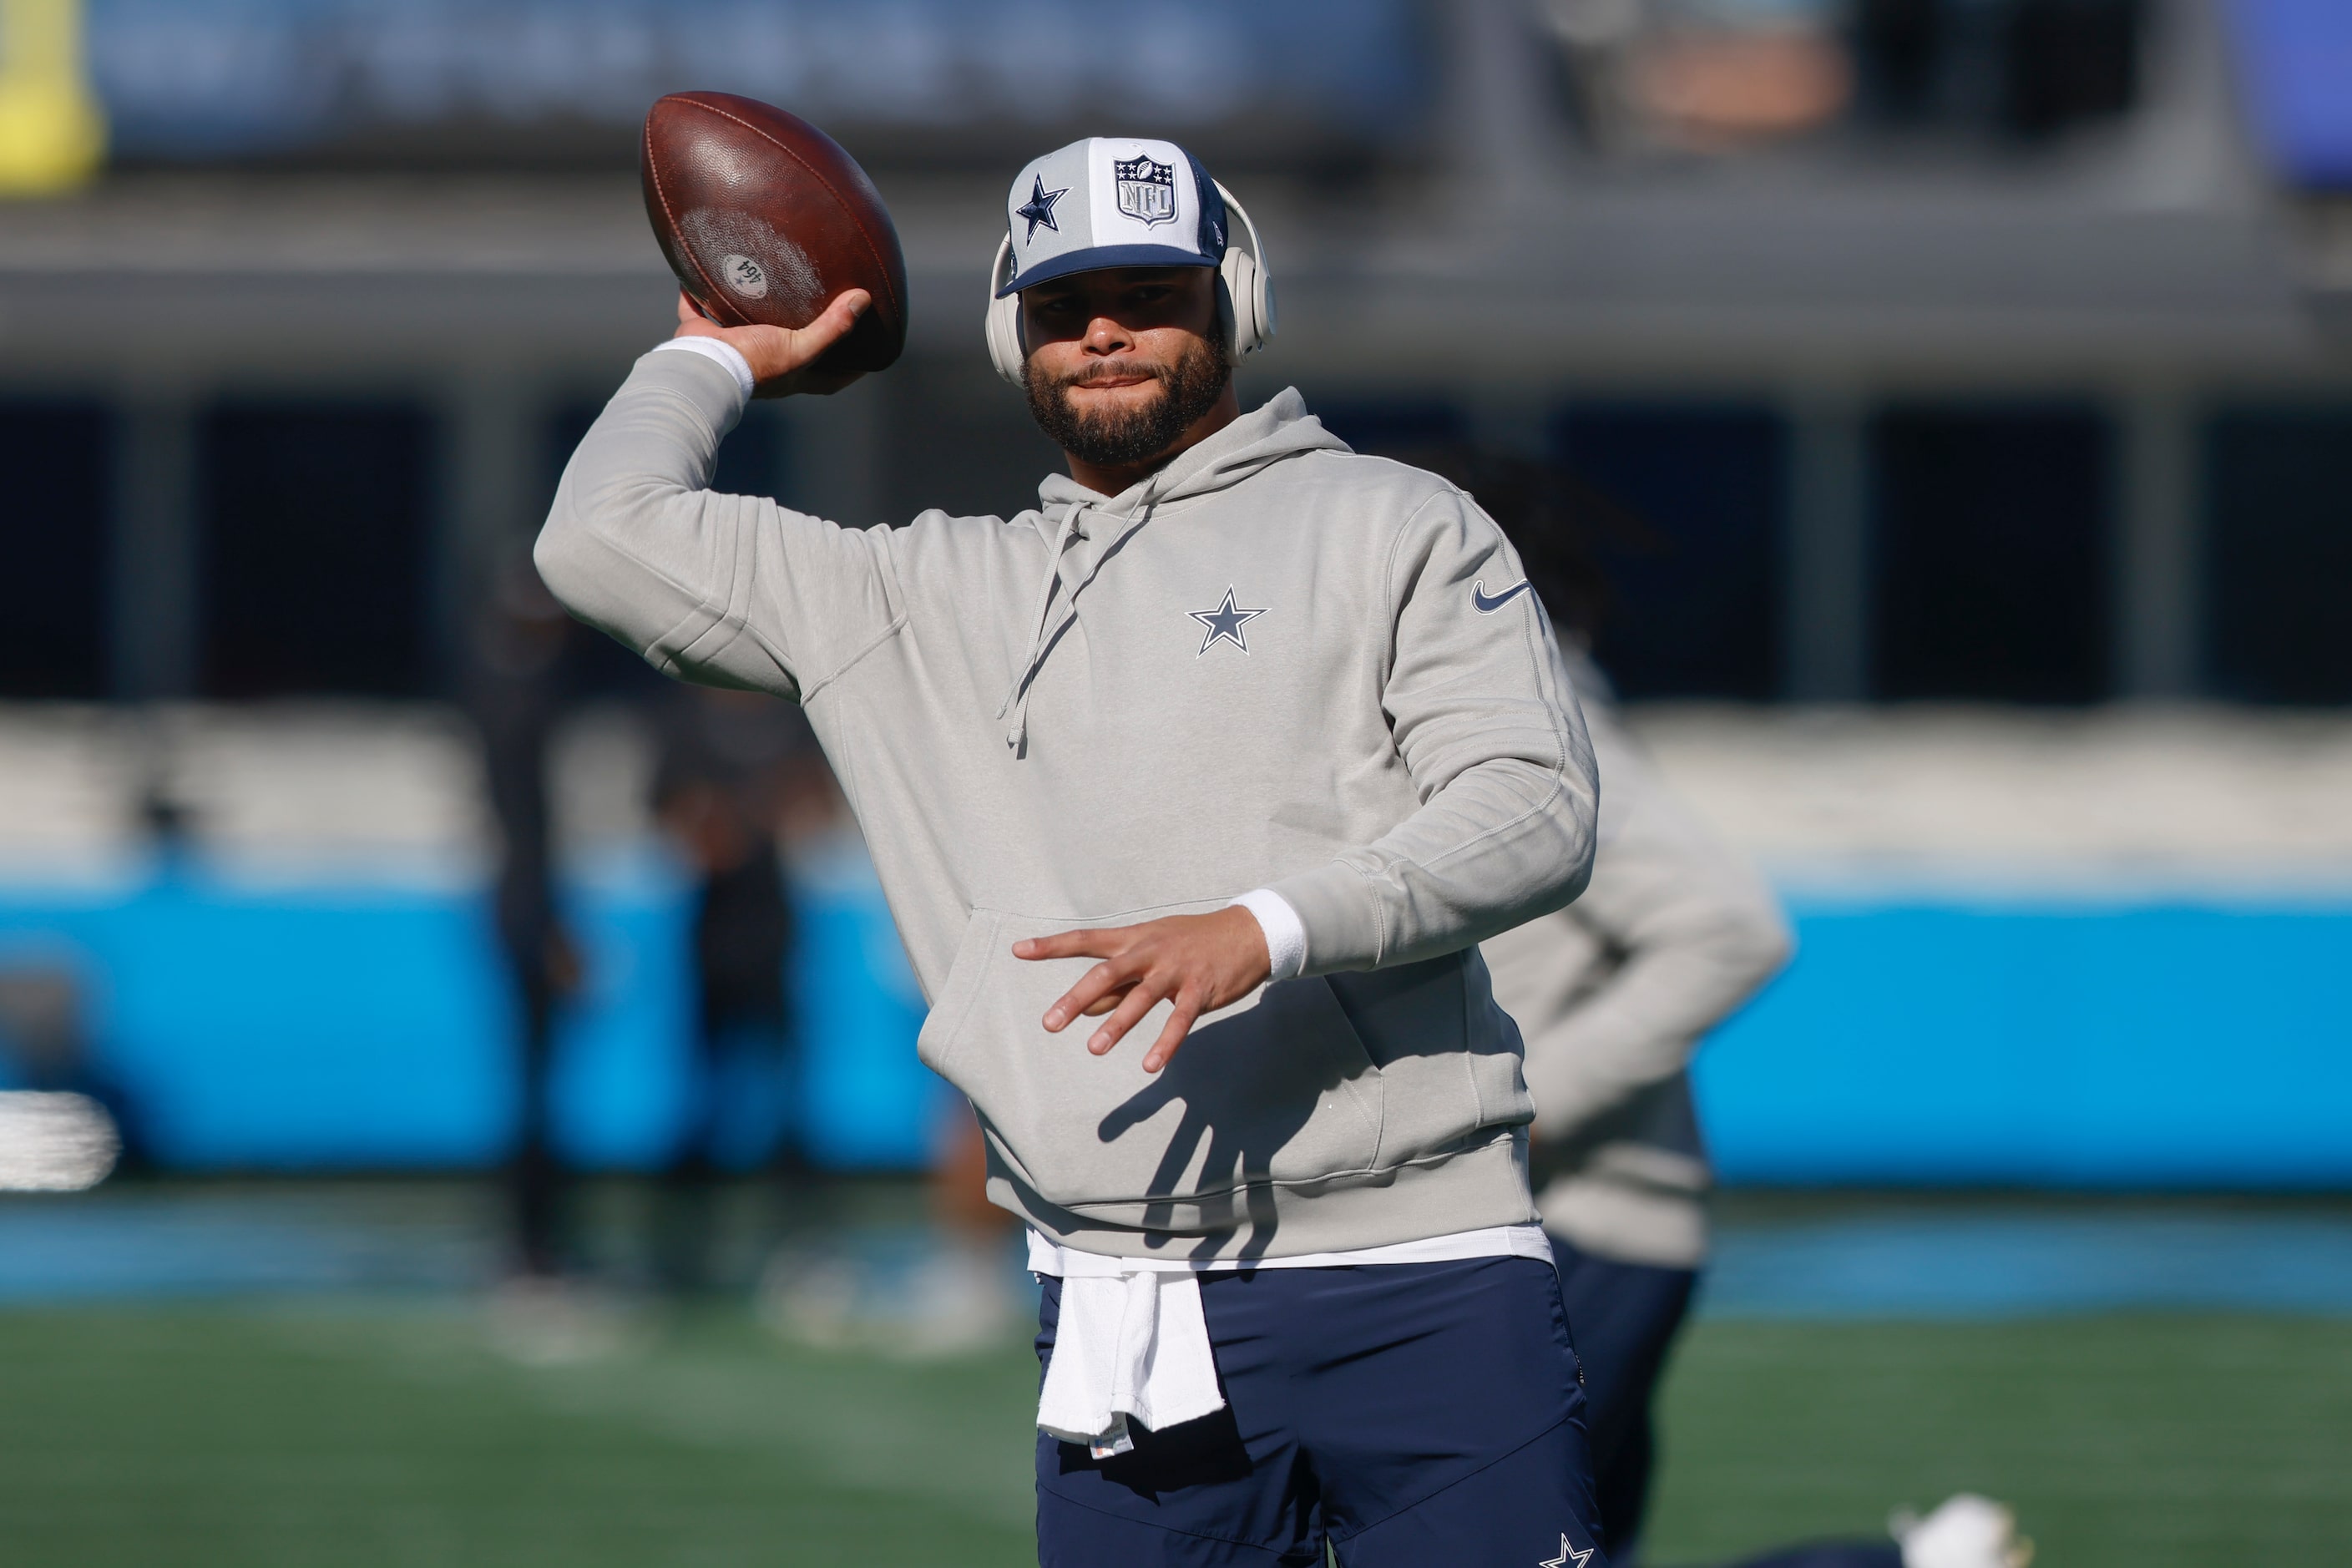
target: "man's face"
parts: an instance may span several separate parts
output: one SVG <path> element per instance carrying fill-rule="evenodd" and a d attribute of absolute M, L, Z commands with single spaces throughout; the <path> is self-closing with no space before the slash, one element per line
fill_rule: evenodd
<path fill-rule="evenodd" d="M 1024 332 L 1029 350 L 1024 382 L 1033 415 L 1045 433 L 1066 450 L 1089 462 L 1108 466 L 1149 461 L 1166 452 L 1222 396 L 1230 376 L 1216 315 L 1215 272 L 1208 268 L 1137 268 L 1093 269 L 1035 286 L 1021 293 Z"/>

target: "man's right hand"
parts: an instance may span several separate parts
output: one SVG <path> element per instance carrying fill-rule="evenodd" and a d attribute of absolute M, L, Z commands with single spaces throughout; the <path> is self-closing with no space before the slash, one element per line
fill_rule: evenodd
<path fill-rule="evenodd" d="M 836 296 L 808 326 L 795 330 L 765 325 L 722 328 L 704 318 L 682 290 L 678 298 L 678 328 L 674 337 L 714 337 L 734 348 L 750 365 L 755 384 L 754 396 L 775 397 L 799 393 L 830 394 L 858 379 L 864 372 L 815 369 L 814 363 L 848 331 L 871 300 L 866 289 L 850 289 Z"/>

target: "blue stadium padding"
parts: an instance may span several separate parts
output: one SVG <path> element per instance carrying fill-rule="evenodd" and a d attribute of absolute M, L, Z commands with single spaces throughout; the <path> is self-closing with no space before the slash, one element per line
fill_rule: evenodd
<path fill-rule="evenodd" d="M 1786 975 L 1706 1046 L 1696 1076 L 1713 1150 L 1726 1181 L 1764 1184 L 2023 1184 L 2070 1187 L 2352 1187 L 2352 904 L 2050 905 L 1822 901 L 1798 904 L 1801 952 Z"/>
<path fill-rule="evenodd" d="M 511 1116 L 512 1092 L 493 1023 L 503 1002 L 487 948 L 487 916 L 476 900 L 386 889 L 237 889 L 170 873 L 132 884 L 51 894 L 13 889 L 0 906 L 0 960 L 68 953 L 92 981 L 98 1059 L 137 1111 L 140 1130 L 158 1162 L 184 1168 L 478 1164 L 497 1155 Z"/>
<path fill-rule="evenodd" d="M 509 1144 L 516 1104 L 512 998 L 492 952 L 487 902 L 477 893 L 394 888 L 250 887 L 180 868 L 100 888 L 0 888 L 0 963 L 65 964 L 90 982 L 98 1061 L 134 1110 L 148 1150 L 160 1163 L 184 1169 L 478 1167 L 497 1162 Z M 565 1020 L 553 1091 L 561 1146 L 590 1167 L 648 1169 L 673 1149 L 686 1097 L 688 1050 L 687 891 L 676 874 L 652 858 L 603 868 L 573 887 L 568 900 L 587 957 L 587 992 Z M 818 1161 L 838 1166 L 920 1167 L 934 1146 L 945 1092 L 912 1056 L 921 1009 L 871 876 L 830 876 L 795 888 L 805 1064 L 793 1119 Z"/>
<path fill-rule="evenodd" d="M 558 1144 L 571 1159 L 598 1168 L 652 1169 L 666 1163 L 674 1150 L 688 1101 L 691 980 L 687 931 L 688 890 L 668 862 L 648 856 L 599 868 L 568 890 L 565 911 L 583 947 L 584 990 L 559 1023 L 559 1051 L 551 1090 Z M 475 1049 L 499 1054 L 501 1027 L 511 1029 L 511 1001 L 501 984 L 499 1026 Z M 511 1072 L 502 1075 L 509 1105 L 514 1090 Z"/>
<path fill-rule="evenodd" d="M 2347 1188 L 2352 1175 L 2352 901 L 2137 904 L 1808 898 L 1795 901 L 1801 952 L 1788 973 L 1707 1045 L 1697 1075 L 1711 1142 L 1727 1181 L 1744 1183 Z M 0 966 L 37 958 L 78 966 L 94 979 L 101 1059 L 142 1115 L 157 1159 L 189 1169 L 479 1167 L 500 1156 L 512 1126 L 511 1013 L 478 895 L 424 889 L 241 886 L 184 871 L 99 889 L 0 888 Z M 814 1157 L 835 1167 L 917 1168 L 926 1163 L 950 1097 L 912 1055 L 921 1009 L 869 870 L 827 868 L 794 886 L 803 935 L 794 961 L 807 1061 L 795 1119 Z M 687 1058 L 686 890 L 666 863 L 650 858 L 602 867 L 570 895 L 590 960 L 590 990 L 568 1026 L 556 1093 L 563 1144 L 584 1163 L 640 1170 L 659 1163 L 677 1133 Z"/>
<path fill-rule="evenodd" d="M 804 1087 L 812 1110 L 802 1130 L 808 1152 L 821 1163 L 842 1168 L 927 1167 L 940 1143 L 944 1118 L 957 1099 L 915 1056 L 914 1041 L 927 1010 L 871 868 L 845 857 L 801 879 L 794 891 L 803 923 L 794 956 L 795 992 L 807 1053 Z"/>

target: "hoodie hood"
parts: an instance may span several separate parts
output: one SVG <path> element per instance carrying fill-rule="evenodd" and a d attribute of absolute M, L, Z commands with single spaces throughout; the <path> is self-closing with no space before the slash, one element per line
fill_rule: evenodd
<path fill-rule="evenodd" d="M 1065 474 L 1049 474 L 1039 485 L 1040 506 L 1047 511 L 1076 504 L 1130 517 L 1140 508 L 1218 491 L 1234 486 L 1286 457 L 1311 450 L 1350 451 L 1349 447 L 1308 413 L 1297 389 L 1288 388 L 1174 458 L 1164 468 L 1116 496 L 1104 496 Z"/>
<path fill-rule="evenodd" d="M 1310 450 L 1351 450 L 1309 413 L 1296 388 L 1286 388 L 1268 402 L 1176 456 L 1166 466 L 1114 497 L 1106 497 L 1064 474 L 1048 475 L 1039 485 L 1041 507 L 1034 524 L 1047 544 L 1047 558 L 1031 618 L 1029 647 L 994 716 L 1006 721 L 1005 742 L 1016 754 L 1026 753 L 1028 694 L 1065 619 L 1075 615 L 1076 597 L 1125 537 L 1145 525 L 1160 505 L 1228 489 L 1287 457 Z M 1081 519 L 1090 510 L 1108 513 L 1119 520 L 1109 537 L 1096 541 Z M 1095 548 L 1073 565 L 1069 552 L 1073 541 L 1091 542 Z"/>

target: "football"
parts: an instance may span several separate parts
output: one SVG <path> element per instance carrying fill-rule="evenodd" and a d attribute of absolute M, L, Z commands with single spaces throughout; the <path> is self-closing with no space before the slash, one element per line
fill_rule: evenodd
<path fill-rule="evenodd" d="M 872 301 L 853 330 L 816 363 L 824 370 L 871 372 L 887 368 L 901 354 L 906 334 L 906 271 L 896 229 L 871 180 L 844 149 L 814 126 L 774 106 L 725 92 L 694 91 L 663 96 L 646 115 L 640 151 L 645 205 L 662 251 L 687 294 L 709 319 L 721 325 L 806 326 L 841 290 L 866 289 Z"/>

